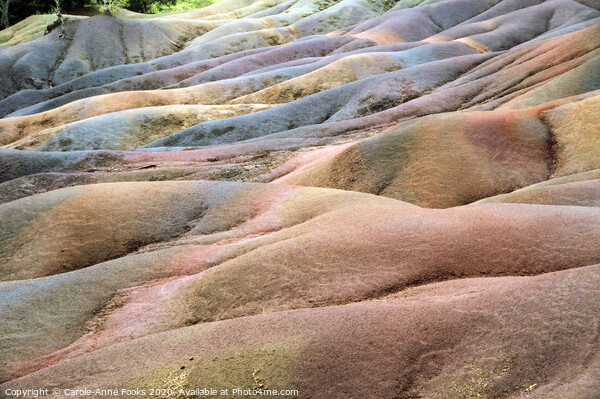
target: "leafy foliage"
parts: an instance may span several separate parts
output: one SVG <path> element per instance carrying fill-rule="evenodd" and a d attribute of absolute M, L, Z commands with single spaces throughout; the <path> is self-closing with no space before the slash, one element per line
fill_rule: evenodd
<path fill-rule="evenodd" d="M 121 7 L 126 8 L 132 11 L 143 13 L 158 13 L 189 10 L 204 7 L 212 4 L 219 0 L 61 0 L 60 4 L 63 14 L 67 14 L 72 12 L 77 13 L 84 9 L 95 5 L 102 12 L 112 14 L 117 9 Z M 31 15 L 55 13 L 56 6 L 54 0 L 10 0 L 10 7 L 8 11 L 8 21 L 13 24 Z M 7 0 L 0 0 L 2 3 Z"/>
<path fill-rule="evenodd" d="M 46 14 L 55 13 L 56 9 L 56 4 L 54 0 L 11 0 L 8 12 L 8 18 L 11 25 L 31 15 L 40 14 Z M 91 4 L 91 0 L 62 0 L 60 3 L 62 10 L 77 9 L 85 6 Z"/>
<path fill-rule="evenodd" d="M 116 12 L 119 8 L 123 8 L 127 5 L 127 1 L 125 0 L 102 0 L 102 2 L 100 6 L 100 11 L 107 14 L 111 15 Z"/>
<path fill-rule="evenodd" d="M 216 2 L 216 0 L 125 0 L 125 5 L 124 7 L 132 11 L 152 14 L 168 12 L 182 11 L 200 8 L 208 6 Z"/>
<path fill-rule="evenodd" d="M 215 3 L 215 0 L 176 0 L 168 3 L 162 2 L 151 2 L 151 5 L 146 9 L 145 13 L 157 13 L 172 12 L 190 10 L 205 7 Z M 128 7 L 133 11 L 135 11 L 133 7 Z"/>

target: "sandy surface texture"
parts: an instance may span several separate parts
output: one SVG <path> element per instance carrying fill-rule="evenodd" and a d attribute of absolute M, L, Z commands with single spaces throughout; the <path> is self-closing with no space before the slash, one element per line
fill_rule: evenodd
<path fill-rule="evenodd" d="M 14 397 L 21 390 L 45 388 L 56 398 L 85 397 L 81 390 L 102 390 L 93 397 L 214 398 L 274 396 L 303 399 L 600 399 L 600 2 L 587 0 L 224 0 L 200 10 L 147 16 L 122 10 L 114 16 L 65 16 L 65 38 L 56 29 L 45 33 L 55 16 L 36 15 L 0 32 L 0 398 Z M 19 397 L 36 397 L 32 390 Z"/>

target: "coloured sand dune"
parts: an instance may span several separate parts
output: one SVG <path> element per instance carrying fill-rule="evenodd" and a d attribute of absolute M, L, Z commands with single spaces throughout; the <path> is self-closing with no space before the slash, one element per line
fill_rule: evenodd
<path fill-rule="evenodd" d="M 33 388 L 57 390 L 53 397 L 84 397 L 86 389 L 100 390 L 96 397 L 261 397 L 260 392 L 292 398 L 597 399 L 600 393 L 600 3 L 593 0 L 223 0 L 203 9 L 162 15 L 66 16 L 65 37 L 43 32 L 54 16 L 33 16 L 0 33 L 0 398 Z"/>

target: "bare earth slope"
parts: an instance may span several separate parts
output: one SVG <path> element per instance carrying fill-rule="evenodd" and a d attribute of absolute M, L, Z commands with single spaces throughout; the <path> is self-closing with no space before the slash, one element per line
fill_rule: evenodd
<path fill-rule="evenodd" d="M 33 16 L 0 33 L 0 398 L 12 389 L 58 388 L 56 397 L 73 397 L 68 389 L 106 389 L 98 397 L 135 397 L 120 390 L 143 390 L 141 397 L 261 397 L 259 389 L 291 398 L 488 399 L 598 399 L 600 389 L 600 3 L 588 0 L 224 0 L 204 9 L 161 15 L 143 15 L 121 10 L 116 16 L 66 17 L 66 36 L 43 32 L 54 16 Z M 218 394 L 200 394 L 197 388 L 214 388 Z"/>

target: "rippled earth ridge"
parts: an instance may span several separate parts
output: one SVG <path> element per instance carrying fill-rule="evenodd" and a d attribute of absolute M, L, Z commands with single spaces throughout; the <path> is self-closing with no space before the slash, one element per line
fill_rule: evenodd
<path fill-rule="evenodd" d="M 594 0 L 224 0 L 204 9 L 161 15 L 143 15 L 121 10 L 116 16 L 65 16 L 65 37 L 43 31 L 53 16 L 33 16 L 0 33 L 0 398 L 10 390 L 37 388 L 58 389 L 62 398 L 75 389 L 123 390 L 161 391 L 159 397 L 201 397 L 196 388 L 223 390 L 256 390 L 295 390 L 286 397 L 336 399 L 486 398 L 595 399 L 600 397 L 600 1 Z"/>

